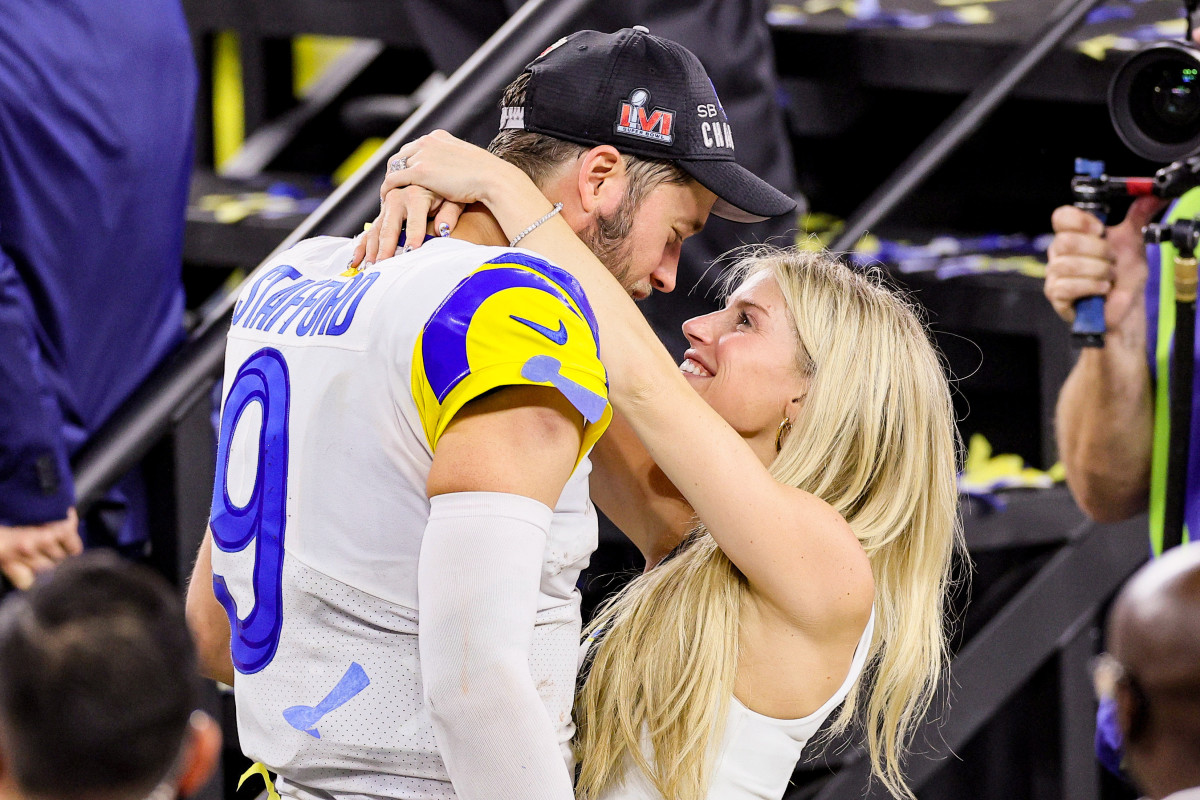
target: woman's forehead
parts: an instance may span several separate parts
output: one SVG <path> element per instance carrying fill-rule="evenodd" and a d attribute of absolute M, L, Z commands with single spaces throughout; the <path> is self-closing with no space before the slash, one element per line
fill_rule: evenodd
<path fill-rule="evenodd" d="M 770 269 L 759 269 L 749 274 L 734 290 L 727 299 L 727 305 L 733 305 L 739 302 L 752 301 L 762 306 L 765 301 L 773 301 L 781 299 L 782 295 L 774 276 Z"/>

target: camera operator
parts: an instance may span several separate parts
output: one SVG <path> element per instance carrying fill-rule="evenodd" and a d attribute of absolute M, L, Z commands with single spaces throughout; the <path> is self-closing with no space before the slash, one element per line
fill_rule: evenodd
<path fill-rule="evenodd" d="M 1165 269 L 1174 266 L 1174 246 L 1145 244 L 1142 231 L 1169 203 L 1157 197 L 1138 197 L 1121 223 L 1107 228 L 1097 216 L 1070 205 L 1055 209 L 1051 220 L 1055 236 L 1049 248 L 1044 294 L 1064 321 L 1074 321 L 1076 301 L 1090 296 L 1103 296 L 1106 331 L 1102 347 L 1084 347 L 1060 392 L 1056 412 L 1056 439 L 1071 492 L 1082 510 L 1101 523 L 1124 520 L 1150 508 L 1150 539 L 1154 555 L 1161 555 L 1165 540 L 1164 508 L 1167 504 L 1167 466 L 1170 438 L 1182 436 L 1187 443 L 1186 472 L 1200 478 L 1200 469 L 1193 462 L 1200 452 L 1196 391 L 1177 393 L 1169 402 L 1191 404 L 1191 423 L 1183 433 L 1172 433 L 1168 424 L 1168 394 L 1175 315 L 1169 312 L 1175 288 Z M 1196 155 L 1200 132 L 1200 95 L 1189 84 L 1196 79 L 1199 54 L 1177 44 L 1166 43 L 1136 55 L 1116 75 L 1109 98 L 1110 112 L 1121 138 L 1143 157 L 1167 160 Z M 1096 750 L 1100 762 L 1119 775 L 1123 754 L 1119 707 L 1110 695 L 1101 699 L 1097 721 Z M 1200 219 L 1200 189 L 1164 192 L 1175 197 L 1162 222 Z M 1200 485 L 1184 477 L 1172 503 L 1182 500 L 1184 522 L 1192 521 L 1191 531 L 1200 531 Z M 1188 542 L 1188 525 L 1182 525 L 1182 542 Z M 1186 186 L 1198 182 L 1193 168 Z M 1178 160 L 1159 175 L 1183 164 Z"/>
<path fill-rule="evenodd" d="M 1168 276 L 1174 264 L 1174 245 L 1145 245 L 1141 231 L 1168 203 L 1155 197 L 1139 197 L 1120 224 L 1107 228 L 1096 216 L 1073 206 L 1058 207 L 1051 216 L 1055 237 L 1049 249 L 1044 293 L 1060 316 L 1073 322 L 1076 301 L 1089 296 L 1103 296 L 1106 331 L 1103 347 L 1085 347 L 1060 393 L 1056 414 L 1057 442 L 1071 491 L 1081 508 L 1097 521 L 1119 521 L 1150 508 L 1150 536 L 1155 554 L 1163 549 L 1164 527 L 1172 528 L 1166 541 L 1179 541 L 1177 521 L 1164 526 L 1169 438 L 1188 445 L 1189 456 L 1177 462 L 1171 503 L 1172 521 L 1180 516 L 1195 531 L 1200 530 L 1200 483 L 1187 482 L 1184 471 L 1200 478 L 1200 467 L 1191 462 L 1200 454 L 1196 392 L 1191 392 L 1191 425 L 1181 435 L 1167 426 L 1171 346 L 1174 340 L 1174 281 Z M 1200 52 L 1183 42 L 1160 42 L 1135 54 L 1115 74 L 1109 95 L 1109 110 L 1116 130 L 1131 150 L 1150 160 L 1175 162 L 1155 176 L 1155 193 L 1175 198 L 1163 223 L 1200 218 L 1200 192 L 1196 156 L 1200 149 Z M 1189 393 L 1176 390 L 1170 403 L 1186 414 Z M 1183 541 L 1187 541 L 1187 525 L 1183 525 Z"/>

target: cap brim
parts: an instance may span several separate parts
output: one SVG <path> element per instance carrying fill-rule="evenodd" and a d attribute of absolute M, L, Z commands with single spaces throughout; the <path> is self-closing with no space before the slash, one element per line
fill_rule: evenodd
<path fill-rule="evenodd" d="M 735 162 L 729 161 L 694 161 L 681 159 L 676 163 L 701 184 L 718 195 L 712 211 L 715 215 L 735 222 L 746 223 L 760 222 L 795 211 L 797 207 L 796 201 Z"/>

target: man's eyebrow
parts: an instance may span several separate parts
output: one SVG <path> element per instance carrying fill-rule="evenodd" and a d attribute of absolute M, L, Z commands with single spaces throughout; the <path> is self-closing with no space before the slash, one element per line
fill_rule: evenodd
<path fill-rule="evenodd" d="M 677 221 L 685 228 L 688 236 L 694 235 L 702 230 L 705 224 L 693 218 L 681 218 Z"/>

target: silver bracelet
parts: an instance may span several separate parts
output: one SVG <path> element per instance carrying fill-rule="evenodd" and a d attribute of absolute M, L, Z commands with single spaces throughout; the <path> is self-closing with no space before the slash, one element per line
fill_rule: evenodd
<path fill-rule="evenodd" d="M 556 202 L 550 211 L 523 230 L 514 238 L 510 242 L 510 247 L 516 247 L 521 240 L 537 228 L 562 210 L 563 206 L 562 202 Z"/>

